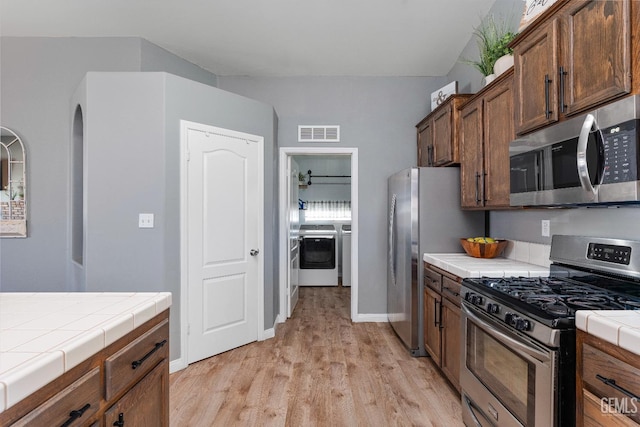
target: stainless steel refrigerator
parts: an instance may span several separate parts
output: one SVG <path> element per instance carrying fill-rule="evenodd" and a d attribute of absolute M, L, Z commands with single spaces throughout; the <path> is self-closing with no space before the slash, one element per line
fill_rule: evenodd
<path fill-rule="evenodd" d="M 424 309 L 423 272 L 423 253 L 464 252 L 458 240 L 463 237 L 483 236 L 485 232 L 485 212 L 460 210 L 460 169 L 456 167 L 407 168 L 388 178 L 388 248 L 387 311 L 390 324 L 413 356 L 426 356 L 424 341 L 423 314 Z"/>

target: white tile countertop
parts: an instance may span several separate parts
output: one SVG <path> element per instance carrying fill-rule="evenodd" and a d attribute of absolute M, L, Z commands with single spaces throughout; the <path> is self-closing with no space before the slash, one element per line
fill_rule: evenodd
<path fill-rule="evenodd" d="M 170 307 L 171 303 L 171 292 L 149 293 L 78 293 L 0 293 L 0 412 L 13 405 L 72 368 Z"/>
<path fill-rule="evenodd" d="M 422 256 L 424 261 L 462 278 L 493 277 L 508 277 L 512 276 L 521 277 L 545 277 L 549 275 L 549 264 L 550 245 L 539 244 L 519 241 L 509 241 L 501 257 L 487 259 L 471 257 L 465 253 L 426 253 Z"/>
<path fill-rule="evenodd" d="M 638 355 L 640 355 L 640 311 L 630 310 L 578 310 L 575 317 L 576 328 L 586 332 Z"/>
<path fill-rule="evenodd" d="M 427 263 L 431 264 L 459 277 L 464 278 L 493 277 L 508 277 L 512 276 L 521 277 L 537 277 L 549 275 L 549 268 L 547 267 L 500 257 L 489 259 L 471 257 L 465 253 L 445 253 L 439 254 L 425 253 L 423 259 Z"/>

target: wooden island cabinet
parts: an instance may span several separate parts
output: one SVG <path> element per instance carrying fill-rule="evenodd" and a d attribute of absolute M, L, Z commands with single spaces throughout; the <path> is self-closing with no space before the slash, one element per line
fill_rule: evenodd
<path fill-rule="evenodd" d="M 461 315 L 461 301 L 460 292 L 462 279 L 427 263 L 424 269 L 424 338 L 426 350 L 454 387 L 460 393 L 459 379 L 460 375 Z"/>
<path fill-rule="evenodd" d="M 560 0 L 546 11 L 511 43 L 514 50 L 516 133 L 523 134 L 628 94 L 639 92 L 640 65 L 637 57 L 640 41 L 640 3 L 632 0 Z"/>
<path fill-rule="evenodd" d="M 0 426 L 66 426 L 150 426 L 165 427 L 169 425 L 169 310 L 167 309 L 68 371 L 58 378 L 4 411 L 0 413 Z"/>

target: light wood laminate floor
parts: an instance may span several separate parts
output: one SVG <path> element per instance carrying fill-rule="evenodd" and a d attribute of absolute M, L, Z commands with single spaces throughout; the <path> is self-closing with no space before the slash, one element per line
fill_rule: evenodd
<path fill-rule="evenodd" d="M 170 412 L 171 426 L 379 426 L 462 426 L 460 397 L 443 377 L 428 357 L 412 358 L 387 323 L 352 323 L 350 319 L 350 288 L 336 287 L 303 287 L 293 316 L 283 324 L 279 324 L 274 338 L 244 346 L 193 364 L 170 376 Z"/>

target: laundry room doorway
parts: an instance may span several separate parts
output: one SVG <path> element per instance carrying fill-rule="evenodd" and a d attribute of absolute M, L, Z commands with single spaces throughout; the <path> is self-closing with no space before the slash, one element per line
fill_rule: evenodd
<path fill-rule="evenodd" d="M 281 147 L 280 151 L 279 196 L 280 281 L 279 285 L 280 305 L 278 321 L 283 323 L 293 312 L 301 286 L 350 286 L 351 320 L 355 322 L 358 317 L 358 178 L 358 148 L 304 147 Z M 316 227 L 321 239 L 335 238 L 334 251 L 319 252 L 319 247 L 328 247 L 315 241 L 307 242 L 304 237 L 314 233 Z M 306 263 L 304 250 L 310 258 L 317 260 L 319 256 L 331 257 L 335 264 L 325 263 L 316 270 L 300 270 Z M 344 243 L 350 243 L 348 250 L 344 250 Z"/>

